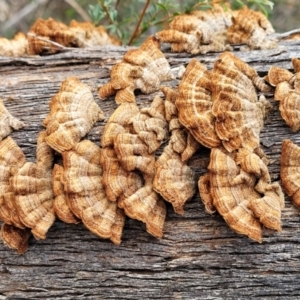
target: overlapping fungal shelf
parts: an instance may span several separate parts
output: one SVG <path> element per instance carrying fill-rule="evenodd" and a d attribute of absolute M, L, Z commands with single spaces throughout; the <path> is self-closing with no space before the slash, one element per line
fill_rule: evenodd
<path fill-rule="evenodd" d="M 23 32 L 21 32 L 15 35 L 15 37 L 11 40 L 0 37 L 0 55 L 13 56 L 39 55 L 42 54 L 53 54 L 65 48 L 72 47 L 85 48 L 104 45 L 120 45 L 120 42 L 108 34 L 102 26 L 95 27 L 91 22 L 79 22 L 72 20 L 69 26 L 52 18 L 45 20 L 39 18 L 32 26 L 26 36 Z"/>
<path fill-rule="evenodd" d="M 93 96 L 91 88 L 75 77 L 68 77 L 62 82 L 59 92 L 49 101 L 50 111 L 43 123 L 45 130 L 40 133 L 37 140 L 36 163 L 27 162 L 24 153 L 12 138 L 8 136 L 13 129 L 18 129 L 26 125 L 12 116 L 0 101 L 0 171 L 0 203 L 1 237 L 3 242 L 20 253 L 26 252 L 31 234 L 37 239 L 44 239 L 56 217 L 69 224 L 83 223 L 86 228 L 101 238 L 110 240 L 115 244 L 121 244 L 126 216 L 144 223 L 146 232 L 157 238 L 163 238 L 164 226 L 167 216 L 166 202 L 170 203 L 177 214 L 184 214 L 184 205 L 198 192 L 207 212 L 220 214 L 231 229 L 258 242 L 263 242 L 264 227 L 277 231 L 282 231 L 281 213 L 284 208 L 284 196 L 279 183 L 272 181 L 268 168 L 268 159 L 260 146 L 260 134 L 271 105 L 262 94 L 272 92 L 272 86 L 276 86 L 274 98 L 280 101 L 281 114 L 293 131 L 299 130 L 298 84 L 299 60 L 293 58 L 295 73 L 272 66 L 266 78 L 261 78 L 253 68 L 230 52 L 234 44 L 246 44 L 248 49 L 261 49 L 277 47 L 276 42 L 268 37 L 273 31 L 272 26 L 263 15 L 245 8 L 239 11 L 224 10 L 223 6 L 216 6 L 211 10 L 176 16 L 169 28 L 150 36 L 138 49 L 131 49 L 111 68 L 109 81 L 99 87 L 98 94 L 101 100 L 115 100 L 117 107 L 110 116 L 105 116 Z M 52 53 L 59 51 L 51 41 L 67 47 L 86 47 L 94 45 L 92 41 L 102 37 L 106 42 L 117 43 L 99 29 L 95 29 L 89 24 L 71 23 L 69 27 L 54 20 L 39 20 L 31 29 L 28 39 L 20 34 L 10 42 L 1 40 L 5 55 L 39 54 L 45 52 Z M 290 141 L 283 141 L 281 179 L 284 189 L 299 207 L 299 149 Z M 170 65 L 161 48 L 161 43 L 169 43 L 172 51 L 196 54 L 213 51 L 222 52 L 214 62 L 213 68 L 209 69 L 196 58 L 190 60 L 177 86 L 171 81 L 175 78 Z M 195 172 L 189 165 L 189 161 L 202 146 L 210 149 L 210 161 L 207 166 L 208 172 L 197 178 Z M 106 119 L 105 125 L 96 143 L 85 138 L 97 121 Z M 136 101 L 137 93 L 154 94 L 151 102 L 139 107 Z M 81 39 L 89 31 L 90 40 Z"/>

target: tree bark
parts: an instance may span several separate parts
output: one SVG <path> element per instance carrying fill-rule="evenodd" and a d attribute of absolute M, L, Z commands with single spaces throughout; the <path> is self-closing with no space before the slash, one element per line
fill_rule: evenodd
<path fill-rule="evenodd" d="M 143 224 L 135 220 L 127 219 L 120 246 L 113 245 L 110 241 L 101 239 L 91 233 L 82 225 L 68 225 L 58 221 L 51 227 L 46 240 L 38 241 L 31 238 L 28 251 L 23 255 L 18 255 L 0 243 L 0 299 L 186 299 L 247 299 L 251 298 L 272 299 L 300 298 L 300 263 L 299 259 L 300 243 L 299 209 L 294 207 L 289 196 L 285 200 L 285 208 L 282 215 L 283 231 L 279 233 L 265 229 L 262 245 L 232 231 L 219 214 L 211 215 L 207 214 L 197 192 L 193 199 L 186 204 L 184 215 L 180 216 L 175 214 L 169 204 L 163 239 L 156 239 L 147 233 Z M 49 111 L 48 102 L 58 91 L 63 80 L 70 76 L 75 76 L 93 88 L 94 98 L 105 113 L 106 120 L 97 123 L 87 137 L 99 145 L 102 130 L 107 120 L 117 106 L 112 97 L 106 101 L 99 100 L 96 87 L 109 81 L 109 68 L 118 62 L 129 48 L 125 47 L 106 47 L 91 50 L 78 49 L 50 56 L 18 58 L 0 57 L 0 95 L 11 114 L 26 122 L 27 126 L 10 134 L 22 149 L 29 161 L 35 161 L 36 138 L 39 131 L 43 129 L 42 122 Z M 261 146 L 270 159 L 269 169 L 273 181 L 279 180 L 281 146 L 282 140 L 288 138 L 300 145 L 300 135 L 292 132 L 281 118 L 278 108 L 278 102 L 273 101 L 273 93 L 266 95 L 273 105 L 273 109 L 266 119 L 265 126 L 261 134 Z M 257 70 L 261 76 L 265 75 L 272 65 L 292 69 L 291 58 L 297 57 L 300 51 L 299 42 L 281 42 L 278 49 L 241 52 L 237 46 L 234 53 Z M 209 149 L 201 148 L 193 157 L 189 163 L 198 176 L 205 173 L 209 160 Z M 192 60 L 192 55 L 170 53 L 166 48 L 165 54 L 173 69 Z M 150 95 L 136 94 L 137 102 L 140 107 L 147 106 L 158 92 Z M 196 56 L 199 60 L 211 68 L 218 54 L 209 54 Z M 174 87 L 178 86 L 178 79 L 164 84 Z"/>

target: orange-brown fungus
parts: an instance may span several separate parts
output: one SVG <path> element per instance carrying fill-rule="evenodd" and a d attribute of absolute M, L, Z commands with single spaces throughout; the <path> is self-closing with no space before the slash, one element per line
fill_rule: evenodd
<path fill-rule="evenodd" d="M 221 148 L 213 148 L 211 152 L 210 163 L 208 167 L 209 173 L 201 177 L 198 183 L 201 198 L 208 212 L 213 213 L 215 208 L 224 218 L 230 227 L 237 232 L 248 236 L 252 239 L 261 242 L 262 240 L 261 224 L 274 230 L 281 231 L 281 211 L 284 207 L 284 198 L 278 183 L 270 183 L 270 177 L 266 166 L 263 161 L 257 154 L 246 151 L 239 153 L 234 152 L 230 153 Z"/>
<path fill-rule="evenodd" d="M 211 151 L 211 155 L 209 167 L 209 175 L 201 179 L 199 183 L 201 197 L 206 200 L 205 205 L 208 211 L 213 212 L 213 207 L 215 207 L 232 229 L 238 233 L 246 235 L 252 239 L 261 242 L 262 240 L 262 232 L 260 223 L 254 216 L 252 212 L 249 208 L 250 201 L 259 197 L 259 194 L 253 189 L 255 182 L 255 178 L 242 171 L 238 165 L 236 164 L 232 155 L 218 148 L 213 148 Z M 211 198 L 207 197 L 207 188 L 209 186 Z"/>
<path fill-rule="evenodd" d="M 265 155 L 261 149 L 259 147 L 253 151 L 246 149 L 240 149 L 236 157 L 236 162 L 241 165 L 241 168 L 247 173 L 255 176 L 257 181 L 255 186 L 255 190 L 263 196 L 254 200 L 250 202 L 250 208 L 263 225 L 274 230 L 281 231 L 281 211 L 284 207 L 284 196 L 282 192 L 281 188 L 278 182 L 271 183 L 271 178 L 267 166 L 267 161 Z"/>
<path fill-rule="evenodd" d="M 113 67 L 110 74 L 111 80 L 99 88 L 99 94 L 100 98 L 105 99 L 115 94 L 115 99 L 118 104 L 126 102 L 129 103 L 135 103 L 135 99 L 134 90 L 139 89 L 144 93 L 148 94 L 158 90 L 161 82 L 173 79 L 173 75 L 169 64 L 164 55 L 160 49 L 160 41 L 151 35 L 139 48 L 130 50 L 124 55 L 122 62 L 116 64 Z"/>
<path fill-rule="evenodd" d="M 215 129 L 218 136 L 222 141 L 224 147 L 230 152 L 238 149 L 242 147 L 252 149 L 259 147 L 259 133 L 263 126 L 263 119 L 270 105 L 263 96 L 258 101 L 255 87 L 262 91 L 269 91 L 269 87 L 254 69 L 231 53 L 225 51 L 215 63 L 211 76 L 211 83 L 212 99 L 213 103 L 212 108 L 212 113 L 216 119 L 215 124 Z"/>
<path fill-rule="evenodd" d="M 157 95 L 153 100 L 150 107 L 146 107 L 142 108 L 138 114 L 131 118 L 131 123 L 133 127 L 133 130 L 138 136 L 147 146 L 147 150 L 150 154 L 156 151 L 160 146 L 162 142 L 166 136 L 167 130 L 167 124 L 165 118 L 165 105 L 163 100 Z"/>
<path fill-rule="evenodd" d="M 277 47 L 277 41 L 270 39 L 269 35 L 275 32 L 271 24 L 263 13 L 249 9 L 246 5 L 242 9 L 234 13 L 232 20 L 233 24 L 228 28 L 227 35 L 228 39 L 231 44 L 245 44 L 251 49 L 268 49 Z"/>
<path fill-rule="evenodd" d="M 280 163 L 281 168 L 280 171 L 281 182 L 284 189 L 288 195 L 292 198 L 293 202 L 296 206 L 300 207 L 300 148 L 290 140 L 283 140 L 282 147 Z"/>
<path fill-rule="evenodd" d="M 142 187 L 143 181 L 140 175 L 134 172 L 130 172 L 125 170 L 121 165 L 113 148 L 111 147 L 106 147 L 102 149 L 101 163 L 103 170 L 102 183 L 105 189 L 106 194 L 109 200 L 113 201 L 117 201 L 119 207 L 124 208 L 124 200 L 133 194 Z"/>
<path fill-rule="evenodd" d="M 67 202 L 67 198 L 66 194 L 64 190 L 63 179 L 63 174 L 64 170 L 63 166 L 55 164 L 53 168 L 52 175 L 52 185 L 53 193 L 55 197 L 53 205 L 53 208 L 55 212 L 59 219 L 66 223 L 75 224 L 79 223 L 79 221 L 73 213 L 69 207 Z"/>
<path fill-rule="evenodd" d="M 101 182 L 102 172 L 102 168 L 100 163 L 101 157 L 101 149 L 91 141 L 83 140 L 72 150 L 62 152 L 64 169 L 63 174 L 63 184 L 67 199 L 67 204 L 76 217 L 82 220 L 83 224 L 91 231 L 102 238 L 110 238 L 115 244 L 120 244 L 125 219 L 125 215 L 115 202 L 110 201 L 106 196 Z"/>
<path fill-rule="evenodd" d="M 185 161 L 198 149 L 198 143 L 191 140 L 190 136 L 186 130 L 178 121 L 178 113 L 175 105 L 175 101 L 177 94 L 174 90 L 163 86 L 162 90 L 165 94 L 166 118 L 169 124 L 169 128 L 171 135 L 168 145 L 164 149 L 162 153 L 155 163 L 155 176 L 153 180 L 153 187 L 165 200 L 171 203 L 176 213 L 180 214 L 184 214 L 184 204 L 195 194 L 195 184 L 194 173 L 190 167 L 188 167 Z"/>
<path fill-rule="evenodd" d="M 103 112 L 94 100 L 91 90 L 76 77 L 68 77 L 62 84 L 58 94 L 53 97 L 50 102 L 50 112 L 43 123 L 46 128 L 47 136 L 46 141 L 50 147 L 60 153 L 64 151 L 72 149 L 80 140 L 83 137 L 88 133 L 96 121 L 103 119 Z"/>
<path fill-rule="evenodd" d="M 96 27 L 87 21 L 82 23 L 75 21 L 71 21 L 70 26 L 62 23 L 51 18 L 47 19 L 49 20 L 37 19 L 37 20 L 30 29 L 28 36 L 28 54 L 32 55 L 46 53 L 55 53 L 65 47 L 77 47 L 82 48 L 105 45 L 118 45 L 121 43 L 110 36 L 109 36 L 102 26 Z"/>
<path fill-rule="evenodd" d="M 21 32 L 20 32 L 15 35 L 13 39 L 9 40 L 5 38 L 0 38 L 0 56 L 12 56 L 16 57 L 23 56 L 27 54 L 27 48 L 28 44 L 27 37 Z"/>
<path fill-rule="evenodd" d="M 5 244 L 9 247 L 15 250 L 18 254 L 22 254 L 26 252 L 28 249 L 28 241 L 31 235 L 30 230 L 26 229 L 21 229 L 12 225 L 7 224 L 3 223 L 1 227 L 0 236 L 4 243 Z"/>
<path fill-rule="evenodd" d="M 147 232 L 156 237 L 161 238 L 163 234 L 163 228 L 166 216 L 166 209 L 164 201 L 160 197 L 154 190 L 152 184 L 147 184 L 141 188 L 129 197 L 124 200 L 124 209 L 126 214 L 130 217 L 141 221 L 145 223 Z"/>
<path fill-rule="evenodd" d="M 44 131 L 39 134 L 37 142 L 37 160 L 35 164 L 31 162 L 27 162 L 14 173 L 10 180 L 10 182 L 15 198 L 14 202 L 20 219 L 25 226 L 29 228 L 36 239 L 45 239 L 48 230 L 54 222 L 55 218 L 53 207 L 54 196 L 52 190 L 51 175 L 52 171 L 53 157 L 52 151 L 45 141 L 46 133 Z"/>
<path fill-rule="evenodd" d="M 214 5 L 212 9 L 204 11 L 193 11 L 189 14 L 185 14 L 177 16 L 174 19 L 169 25 L 170 28 L 156 33 L 156 36 L 163 42 L 171 44 L 171 50 L 174 52 L 186 52 L 194 54 L 212 52 L 219 52 L 230 49 L 227 41 L 226 32 L 228 27 L 232 24 L 231 17 L 231 11 L 229 8 L 225 9 L 219 5 Z"/>
<path fill-rule="evenodd" d="M 1 190 L 0 199 L 0 218 L 4 223 L 15 226 L 22 229 L 26 227 L 25 226 L 20 219 L 15 206 L 15 197 L 14 192 L 10 183 L 10 178 L 25 164 L 26 160 L 25 156 L 23 152 L 11 137 L 8 137 L 0 142 L 0 192 Z"/>
<path fill-rule="evenodd" d="M 101 163 L 103 167 L 103 173 L 102 182 L 105 188 L 108 198 L 113 201 L 117 201 L 118 206 L 122 208 L 129 217 L 137 219 L 145 223 L 147 231 L 156 237 L 161 237 L 166 213 L 166 209 L 163 201 L 157 193 L 153 190 L 152 183 L 155 170 L 155 156 L 153 152 L 159 147 L 166 134 L 166 123 L 164 119 L 164 102 L 158 97 L 156 97 L 149 108 L 145 108 L 140 111 L 134 103 L 122 103 L 115 111 L 110 118 L 104 129 L 101 140 L 101 143 L 103 147 Z"/>
<path fill-rule="evenodd" d="M 101 163 L 103 170 L 102 183 L 105 189 L 106 194 L 109 200 L 118 202 L 118 207 L 123 207 L 123 200 L 131 195 L 142 186 L 142 179 L 140 175 L 135 173 L 126 171 L 121 165 L 114 150 L 114 139 L 117 134 L 125 132 L 129 133 L 132 128 L 131 119 L 140 112 L 138 108 L 134 103 L 123 103 L 118 107 L 110 117 L 104 128 L 101 138 L 102 152 L 101 159 Z"/>
<path fill-rule="evenodd" d="M 279 105 L 279 109 L 282 117 L 293 132 L 299 131 L 300 127 L 300 70 L 299 63 L 300 65 L 300 60 L 296 58 L 292 58 L 292 63 L 294 67 L 295 75 L 289 71 L 282 68 L 276 67 L 271 67 L 265 79 L 271 84 L 276 87 L 274 95 L 274 99 L 280 101 Z"/>
<path fill-rule="evenodd" d="M 1 98 L 0 99 L 0 141 L 7 136 L 14 130 L 18 130 L 24 127 L 25 125 L 26 124 L 13 117 L 5 107 L 3 102 Z"/>
<path fill-rule="evenodd" d="M 212 113 L 212 97 L 211 92 L 208 88 L 208 84 L 210 81 L 210 75 L 205 66 L 196 59 L 192 59 L 183 75 L 178 87 L 178 95 L 176 101 L 176 106 L 178 110 L 178 115 L 180 123 L 184 125 L 200 144 L 210 148 L 220 146 L 221 142 L 215 131 L 215 118 Z"/>

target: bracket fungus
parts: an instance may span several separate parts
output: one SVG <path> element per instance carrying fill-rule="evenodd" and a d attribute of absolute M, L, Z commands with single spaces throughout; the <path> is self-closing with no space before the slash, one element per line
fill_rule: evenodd
<path fill-rule="evenodd" d="M 102 153 L 101 158 L 101 164 L 103 169 L 102 182 L 109 200 L 118 202 L 119 207 L 124 207 L 122 205 L 124 198 L 128 197 L 136 191 L 142 186 L 142 178 L 136 173 L 126 171 L 121 165 L 114 150 L 114 140 L 116 135 L 122 132 L 130 132 L 132 127 L 131 122 L 132 117 L 133 117 L 139 113 L 138 107 L 133 103 L 121 103 L 110 117 L 104 128 L 101 138 Z"/>
<path fill-rule="evenodd" d="M 75 224 L 79 223 L 79 220 L 74 214 L 68 205 L 67 201 L 67 197 L 65 191 L 64 192 L 63 177 L 64 169 L 62 165 L 55 164 L 52 171 L 52 186 L 54 197 L 55 195 L 53 206 L 55 213 L 59 219 L 66 223 L 73 224 Z"/>
<path fill-rule="evenodd" d="M 1 225 L 0 236 L 4 243 L 5 244 L 9 247 L 15 250 L 18 254 L 22 254 L 28 250 L 28 241 L 31 235 L 31 233 L 29 229 L 28 228 L 22 229 L 5 223 Z"/>
<path fill-rule="evenodd" d="M 55 53 L 65 47 L 74 47 L 85 48 L 94 46 L 109 45 L 120 45 L 120 42 L 108 35 L 105 29 L 101 26 L 95 27 L 92 23 L 86 22 L 79 22 L 72 20 L 69 26 L 63 23 L 50 18 L 46 20 L 39 18 L 36 21 L 30 29 L 28 36 L 28 54 L 31 55 L 47 53 Z"/>
<path fill-rule="evenodd" d="M 21 254 L 28 250 L 28 240 L 31 234 L 29 230 L 25 226 L 18 215 L 18 211 L 15 205 L 15 195 L 10 181 L 13 175 L 17 172 L 19 168 L 23 166 L 26 161 L 25 155 L 12 138 L 8 136 L 13 129 L 17 130 L 25 126 L 25 124 L 12 116 L 5 107 L 1 98 L 0 101 L 0 123 L 1 127 L 0 134 L 0 210 L 0 220 L 4 222 L 1 227 L 1 232 L 0 236 L 4 243 Z"/>
<path fill-rule="evenodd" d="M 178 95 L 176 99 L 176 106 L 178 110 L 178 117 L 180 122 L 195 138 L 199 143 L 209 148 L 220 146 L 221 142 L 215 131 L 215 118 L 213 115 L 211 110 L 213 105 L 211 92 L 208 87 L 208 83 L 210 82 L 210 75 L 205 66 L 196 59 L 192 59 L 188 65 L 178 86 Z"/>
<path fill-rule="evenodd" d="M 45 239 L 48 230 L 55 220 L 55 216 L 53 208 L 53 204 L 54 196 L 52 190 L 52 174 L 53 155 L 52 150 L 46 143 L 45 138 L 46 134 L 44 130 L 38 135 L 37 146 L 37 163 L 26 162 L 16 171 L 10 179 L 10 183 L 15 197 L 14 202 L 18 212 L 20 219 L 25 226 L 29 228 L 36 239 Z"/>
<path fill-rule="evenodd" d="M 259 197 L 259 195 L 254 189 L 255 180 L 254 176 L 249 175 L 241 170 L 234 160 L 233 155 L 219 148 L 213 148 L 211 151 L 209 168 L 209 175 L 199 181 L 200 195 L 202 199 L 202 192 L 204 191 L 203 199 L 206 199 L 205 205 L 211 213 L 214 207 L 223 217 L 229 226 L 238 233 L 246 235 L 252 239 L 261 242 L 262 240 L 262 232 L 261 225 L 249 208 L 249 203 L 251 200 Z M 207 198 L 207 189 L 209 189 L 211 198 Z"/>
<path fill-rule="evenodd" d="M 291 197 L 294 204 L 298 207 L 300 207 L 300 174 L 299 170 L 300 162 L 300 148 L 290 140 L 284 140 L 282 144 L 282 148 L 280 162 L 280 172 L 281 182 L 283 187 L 287 194 Z"/>
<path fill-rule="evenodd" d="M 294 68 L 295 74 L 285 69 L 277 67 L 271 67 L 265 79 L 272 85 L 276 87 L 274 94 L 274 100 L 280 101 L 279 105 L 279 109 L 282 117 L 293 132 L 299 131 L 300 127 L 300 70 L 299 66 L 300 60 L 296 58 L 292 58 L 292 63 Z"/>
<path fill-rule="evenodd" d="M 239 59 L 233 54 L 229 52 L 224 52 L 215 63 L 211 76 L 212 102 L 213 100 L 212 113 L 215 118 L 215 130 L 223 145 L 229 152 L 236 150 L 242 147 L 252 149 L 259 147 L 259 133 L 263 126 L 263 119 L 270 106 L 269 102 L 262 95 L 258 101 L 255 87 L 262 91 L 269 91 L 270 87 L 265 83 L 263 79 L 258 76 L 257 72 L 246 63 Z"/>
<path fill-rule="evenodd" d="M 104 188 L 101 183 L 102 169 L 100 162 L 101 158 L 101 149 L 89 140 L 84 140 L 79 143 L 71 150 L 62 152 L 63 160 L 63 171 L 62 178 L 67 205 L 77 218 L 82 220 L 83 224 L 92 232 L 102 238 L 110 238 L 115 244 L 120 244 L 123 228 L 125 221 L 125 215 L 115 202 L 109 201 L 105 194 Z"/>
<path fill-rule="evenodd" d="M 103 131 L 101 139 L 101 143 L 103 147 L 101 161 L 103 168 L 103 173 L 102 182 L 108 197 L 111 201 L 117 201 L 118 207 L 123 208 L 127 216 L 140 220 L 145 223 L 147 231 L 151 234 L 157 237 L 161 237 L 166 213 L 166 209 L 164 203 L 158 194 L 153 190 L 152 183 L 155 167 L 154 169 L 155 158 L 154 151 L 157 149 L 164 138 L 166 133 L 164 118 L 164 106 L 161 98 L 155 98 L 151 106 L 140 111 L 134 103 L 123 103 L 117 108 L 108 121 Z"/>
<path fill-rule="evenodd" d="M 15 35 L 13 39 L 0 38 L 0 55 L 17 57 L 30 55 L 51 54 L 61 51 L 63 49 L 71 47 L 74 48 L 85 48 L 106 45 L 120 45 L 121 42 L 108 34 L 103 26 L 96 27 L 90 22 L 78 22 L 74 20 L 71 21 L 69 26 L 51 18 L 44 20 L 39 17 L 32 26 L 27 34 L 20 32 Z"/>
<path fill-rule="evenodd" d="M 231 44 L 246 44 L 249 49 L 270 49 L 278 47 L 276 40 L 270 38 L 270 35 L 275 32 L 272 25 L 264 14 L 258 11 L 251 10 L 246 5 L 242 9 L 237 11 L 233 14 L 232 21 L 233 24 L 229 27 L 227 31 L 227 35 L 228 39 Z"/>
<path fill-rule="evenodd" d="M 134 90 L 139 89 L 144 93 L 148 94 L 158 90 L 161 82 L 170 80 L 174 78 L 169 64 L 164 55 L 160 49 L 160 42 L 154 36 L 150 36 L 139 48 L 130 50 L 123 56 L 123 60 L 112 67 L 110 75 L 111 79 L 109 82 L 99 88 L 99 98 L 106 99 L 115 94 L 115 99 L 118 104 L 126 102 L 131 103 L 135 103 L 135 99 Z"/>
<path fill-rule="evenodd" d="M 12 116 L 9 112 L 4 105 L 3 101 L 0 97 L 0 141 L 4 138 L 8 136 L 12 131 L 13 130 L 18 130 L 24 127 L 25 125 L 25 123 Z"/>
<path fill-rule="evenodd" d="M 0 184 L 1 188 L 0 203 L 0 218 L 4 223 L 2 226 L 2 238 L 5 243 L 19 253 L 23 253 L 27 250 L 29 237 L 32 233 L 36 239 L 44 239 L 48 230 L 53 223 L 55 219 L 53 208 L 53 197 L 51 183 L 51 173 L 53 158 L 51 149 L 45 142 L 45 132 L 41 132 L 38 137 L 37 146 L 37 163 L 26 162 L 25 155 L 10 136 L 0 142 L 0 157 L 2 177 Z"/>
<path fill-rule="evenodd" d="M 284 207 L 284 196 L 278 183 L 273 183 L 267 182 L 264 176 L 258 179 L 252 171 L 242 169 L 238 164 L 239 159 L 236 152 L 229 153 L 225 149 L 219 148 L 213 148 L 211 151 L 210 163 L 208 167 L 209 173 L 201 177 L 198 183 L 199 190 L 207 211 L 212 213 L 216 210 L 220 213 L 231 228 L 238 233 L 243 234 L 256 241 L 262 242 L 262 225 L 281 232 L 281 211 Z M 256 167 L 253 169 L 257 170 L 262 167 Z"/>
<path fill-rule="evenodd" d="M 133 194 L 139 189 L 143 186 L 143 182 L 142 177 L 138 174 L 134 172 L 130 172 L 125 170 L 121 165 L 113 148 L 114 147 L 104 147 L 102 150 L 101 160 L 101 164 L 103 169 L 102 182 L 107 196 L 110 201 L 116 201 L 119 207 L 122 208 L 124 207 L 124 200 Z"/>
<path fill-rule="evenodd" d="M 15 35 L 13 39 L 10 40 L 5 38 L 0 38 L 0 55 L 3 56 L 11 56 L 16 57 L 23 56 L 27 54 L 28 43 L 27 38 L 25 34 L 21 32 L 20 32 Z"/>
<path fill-rule="evenodd" d="M 191 142 L 190 134 L 186 130 L 178 121 L 178 112 L 175 103 L 177 92 L 167 87 L 162 87 L 162 90 L 165 95 L 166 119 L 169 124 L 170 135 L 171 134 L 168 145 L 164 149 L 162 153 L 155 162 L 155 175 L 153 181 L 153 187 L 165 200 L 171 203 L 176 213 L 180 214 L 184 214 L 184 204 L 195 194 L 195 175 L 191 168 L 187 165 L 186 161 L 197 150 L 199 146 L 197 142 Z"/>
<path fill-rule="evenodd" d="M 84 136 L 88 133 L 96 121 L 103 119 L 103 112 L 94 100 L 91 90 L 76 77 L 70 77 L 63 81 L 58 94 L 53 97 L 50 102 L 50 112 L 42 124 L 46 127 L 47 136 L 46 141 L 50 147 L 60 153 L 64 151 L 72 149 L 80 140 Z"/>
<path fill-rule="evenodd" d="M 150 154 L 156 151 L 160 146 L 162 142 L 166 136 L 167 130 L 167 123 L 165 119 L 165 105 L 163 100 L 157 95 L 153 100 L 150 107 L 145 107 L 141 109 L 139 113 L 131 118 L 130 123 L 133 127 L 133 130 L 143 142 L 147 145 L 148 149 L 147 150 Z"/>
<path fill-rule="evenodd" d="M 14 193 L 13 189 L 10 183 L 10 178 L 25 164 L 26 160 L 24 153 L 11 137 L 8 137 L 0 142 L 0 188 L 1 192 L 0 199 L 0 219 L 6 224 L 14 226 L 23 229 L 25 228 L 25 226 L 20 219 L 15 206 Z"/>
<path fill-rule="evenodd" d="M 170 43 L 172 52 L 186 52 L 194 54 L 198 54 L 199 53 L 204 54 L 211 51 L 218 52 L 231 49 L 228 43 L 226 35 L 227 28 L 232 24 L 231 17 L 231 10 L 227 7 L 226 11 L 222 6 L 214 4 L 212 9 L 205 11 L 193 11 L 189 14 L 185 14 L 177 16 L 174 19 L 169 25 L 170 28 L 156 33 L 156 35 L 161 42 Z"/>
<path fill-rule="evenodd" d="M 119 133 L 114 140 L 114 149 L 122 168 L 128 172 L 135 172 L 140 171 L 143 179 L 143 186 L 137 190 L 131 195 L 129 197 L 125 197 L 122 203 L 125 212 L 129 217 L 140 220 L 146 224 L 147 232 L 156 237 L 162 237 L 163 226 L 166 214 L 165 204 L 160 197 L 154 190 L 152 185 L 155 169 L 155 155 L 148 152 L 148 146 L 139 138 L 137 134 L 127 133 Z"/>

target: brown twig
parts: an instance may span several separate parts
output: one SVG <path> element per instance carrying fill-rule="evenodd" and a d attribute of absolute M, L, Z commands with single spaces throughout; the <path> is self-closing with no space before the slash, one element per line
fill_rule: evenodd
<path fill-rule="evenodd" d="M 141 14 L 137 24 L 133 33 L 128 43 L 128 45 L 131 45 L 134 40 L 138 34 L 139 28 L 143 18 L 150 3 L 150 0 L 147 0 L 147 1 L 144 6 L 143 9 L 142 13 Z"/>
<path fill-rule="evenodd" d="M 102 8 L 105 12 L 106 15 L 109 20 L 110 24 L 114 24 L 115 23 L 113 19 L 111 17 L 107 8 L 103 3 L 102 0 L 98 0 L 98 2 Z"/>

